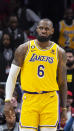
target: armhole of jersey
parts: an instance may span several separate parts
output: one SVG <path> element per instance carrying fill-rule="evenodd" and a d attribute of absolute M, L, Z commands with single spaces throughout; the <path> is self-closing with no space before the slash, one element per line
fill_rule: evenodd
<path fill-rule="evenodd" d="M 30 48 L 30 42 L 29 42 L 27 51 L 25 55 L 25 59 L 23 60 L 25 60 L 29 52 Z"/>
<path fill-rule="evenodd" d="M 59 50 L 58 45 L 56 51 L 57 63 L 59 62 L 59 53 L 58 55 Z"/>
<path fill-rule="evenodd" d="M 61 21 L 59 25 L 59 31 L 61 31 L 64 25 L 64 21 Z"/>
<path fill-rule="evenodd" d="M 60 22 L 59 25 L 59 31 L 61 31 L 61 27 L 62 27 Z"/>

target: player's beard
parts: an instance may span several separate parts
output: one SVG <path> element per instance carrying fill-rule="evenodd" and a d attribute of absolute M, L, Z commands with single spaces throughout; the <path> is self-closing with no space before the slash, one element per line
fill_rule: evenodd
<path fill-rule="evenodd" d="M 51 35 L 47 36 L 49 37 L 43 36 L 41 36 L 37 34 L 36 37 L 37 38 L 39 42 L 46 42 L 50 40 L 51 39 Z"/>

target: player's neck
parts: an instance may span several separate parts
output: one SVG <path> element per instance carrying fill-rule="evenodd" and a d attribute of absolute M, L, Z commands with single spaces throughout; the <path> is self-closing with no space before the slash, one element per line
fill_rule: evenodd
<path fill-rule="evenodd" d="M 37 44 L 40 48 L 45 49 L 46 49 L 51 46 L 52 42 L 51 41 L 43 42 L 39 42 L 37 39 Z"/>

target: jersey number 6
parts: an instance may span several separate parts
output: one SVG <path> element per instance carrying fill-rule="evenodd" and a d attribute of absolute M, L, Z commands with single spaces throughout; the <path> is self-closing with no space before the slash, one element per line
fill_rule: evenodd
<path fill-rule="evenodd" d="M 44 66 L 43 65 L 39 65 L 38 68 L 38 75 L 39 77 L 43 77 L 44 75 Z"/>

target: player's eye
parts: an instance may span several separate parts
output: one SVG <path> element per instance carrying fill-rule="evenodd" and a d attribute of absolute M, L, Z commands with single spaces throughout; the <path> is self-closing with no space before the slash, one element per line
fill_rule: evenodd
<path fill-rule="evenodd" d="M 50 30 L 48 29 L 50 28 L 45 28 L 46 31 Z"/>
<path fill-rule="evenodd" d="M 40 30 L 43 30 L 43 27 L 39 27 Z"/>

